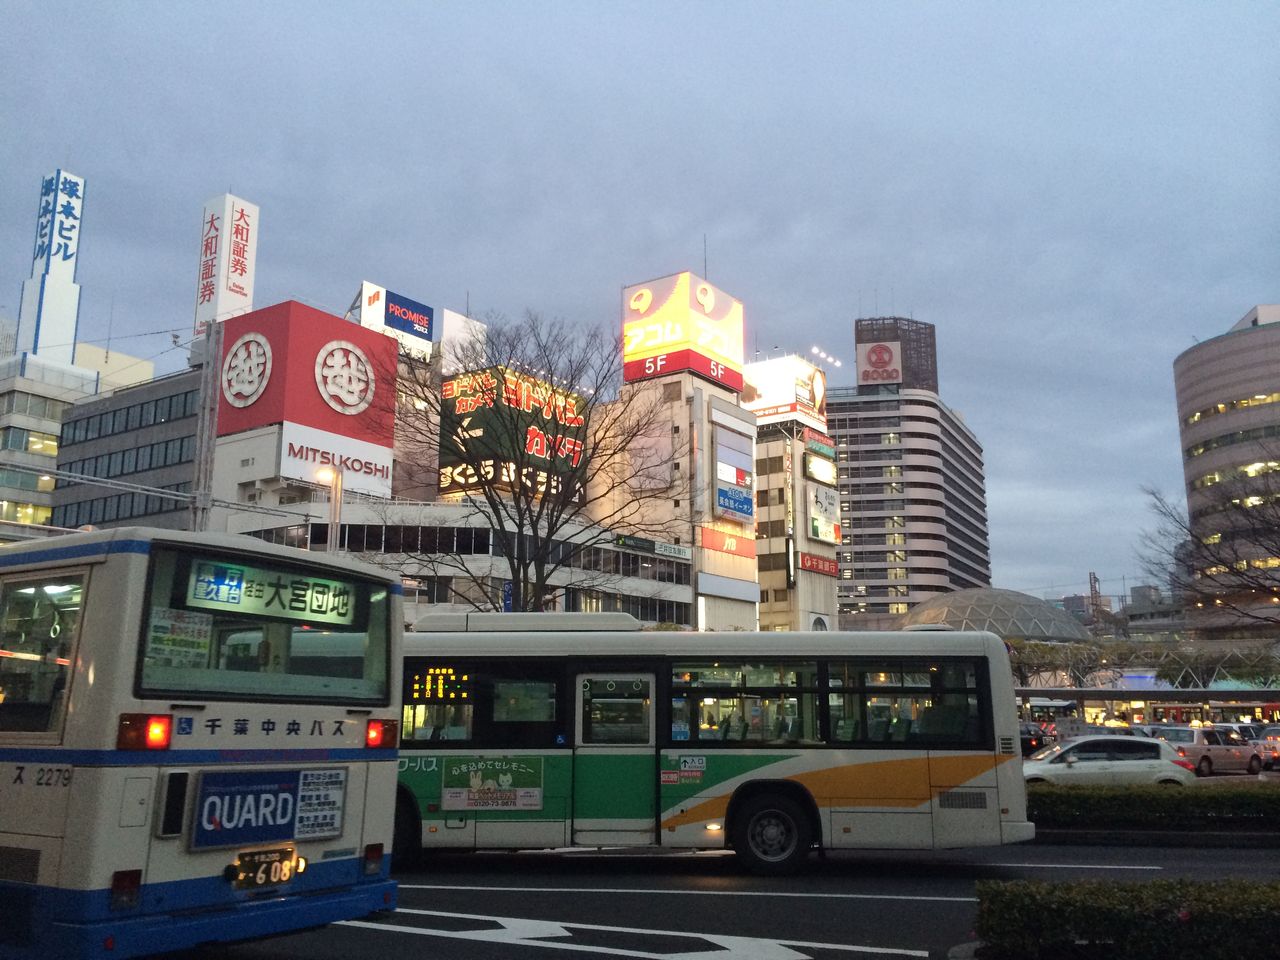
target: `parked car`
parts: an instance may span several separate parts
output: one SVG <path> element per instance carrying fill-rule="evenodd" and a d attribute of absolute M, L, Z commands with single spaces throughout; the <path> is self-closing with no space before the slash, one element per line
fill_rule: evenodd
<path fill-rule="evenodd" d="M 1024 758 L 1055 742 L 1056 738 L 1046 732 L 1044 728 L 1039 723 L 1032 721 L 1022 721 L 1020 727 L 1021 751 Z"/>
<path fill-rule="evenodd" d="M 1198 776 L 1207 777 L 1216 772 L 1245 772 L 1256 775 L 1262 768 L 1263 758 L 1259 750 L 1233 730 L 1210 727 L 1165 727 L 1159 736 L 1174 746 L 1179 755 L 1192 762 Z"/>
<path fill-rule="evenodd" d="M 1045 783 L 1063 786 L 1076 785 L 1085 786 L 1188 785 L 1195 780 L 1195 764 L 1179 755 L 1171 744 L 1157 739 L 1129 736 L 1093 735 L 1046 747 L 1023 762 L 1024 781 L 1029 784 Z"/>
<path fill-rule="evenodd" d="M 1280 769 L 1280 725 L 1267 725 L 1260 730 L 1257 745 L 1263 761 L 1264 769 L 1273 770 Z"/>

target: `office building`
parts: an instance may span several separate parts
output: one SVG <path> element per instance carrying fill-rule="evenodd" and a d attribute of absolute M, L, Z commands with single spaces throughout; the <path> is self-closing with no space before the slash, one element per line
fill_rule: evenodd
<path fill-rule="evenodd" d="M 857 319 L 855 326 L 858 386 L 830 390 L 827 403 L 827 424 L 837 448 L 842 535 L 839 557 L 838 607 L 842 629 L 894 628 L 910 608 L 940 593 L 991 585 L 983 451 L 977 437 L 939 395 L 934 326 L 902 317 Z"/>

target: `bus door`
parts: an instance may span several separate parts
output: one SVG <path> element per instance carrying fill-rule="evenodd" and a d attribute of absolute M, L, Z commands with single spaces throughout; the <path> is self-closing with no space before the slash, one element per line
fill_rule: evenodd
<path fill-rule="evenodd" d="M 574 748 L 573 801 L 573 844 L 578 845 L 651 845 L 657 843 L 657 766 L 654 706 L 655 675 L 651 673 L 594 673 L 579 673 L 576 678 L 576 707 L 578 720 Z"/>

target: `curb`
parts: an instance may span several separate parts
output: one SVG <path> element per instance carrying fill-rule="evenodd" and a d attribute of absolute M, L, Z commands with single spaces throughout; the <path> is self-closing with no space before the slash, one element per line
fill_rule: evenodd
<path fill-rule="evenodd" d="M 1142 847 L 1225 848 L 1280 848 L 1280 833 L 1249 831 L 1210 831 L 1193 833 L 1186 831 L 1098 830 L 1037 828 L 1033 844 L 1055 845 L 1129 846 Z"/>

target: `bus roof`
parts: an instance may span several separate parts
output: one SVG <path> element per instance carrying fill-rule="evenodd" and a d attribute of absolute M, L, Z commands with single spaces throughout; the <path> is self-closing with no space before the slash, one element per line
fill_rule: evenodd
<path fill-rule="evenodd" d="M 399 576 L 388 571 L 353 559 L 349 555 L 306 551 L 274 544 L 247 535 L 179 530 L 137 526 L 76 532 L 0 545 L 0 569 L 22 566 L 73 561 L 91 562 L 115 553 L 149 553 L 151 543 L 171 545 L 189 550 L 196 545 L 251 553 L 329 568 L 335 573 L 362 577 L 399 584 Z"/>
<path fill-rule="evenodd" d="M 405 634 L 404 649 L 407 655 L 435 657 L 501 657 L 539 655 L 552 657 L 603 656 L 620 658 L 665 655 L 693 658 L 750 656 L 761 658 L 960 655 L 1006 658 L 1005 645 L 993 633 L 960 631 L 938 632 L 703 632 L 651 631 L 581 628 L 574 630 L 531 630 L 525 629 L 415 632 Z"/>

